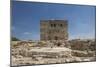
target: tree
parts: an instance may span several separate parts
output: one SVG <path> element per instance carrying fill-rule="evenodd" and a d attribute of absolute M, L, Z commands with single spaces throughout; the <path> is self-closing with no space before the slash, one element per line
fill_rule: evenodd
<path fill-rule="evenodd" d="M 12 37 L 11 40 L 14 41 L 20 41 L 18 38 L 14 37 Z"/>

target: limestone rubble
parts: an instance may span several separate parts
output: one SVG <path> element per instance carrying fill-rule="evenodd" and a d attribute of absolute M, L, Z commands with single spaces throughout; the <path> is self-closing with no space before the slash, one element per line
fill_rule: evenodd
<path fill-rule="evenodd" d="M 63 63 L 77 62 L 88 61 L 95 61 L 96 59 L 96 50 L 95 46 L 96 48 L 95 40 L 72 40 L 68 41 L 40 41 L 34 42 L 24 41 L 20 41 L 16 42 L 12 41 L 11 48 L 12 60 L 11 58 L 12 64 L 11 62 L 12 66 L 21 65 L 39 64 L 48 64 Z"/>

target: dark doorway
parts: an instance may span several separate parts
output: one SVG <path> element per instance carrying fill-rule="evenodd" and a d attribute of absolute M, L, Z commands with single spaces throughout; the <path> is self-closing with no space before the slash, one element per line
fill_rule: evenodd
<path fill-rule="evenodd" d="M 59 37 L 55 36 L 55 40 L 58 40 L 58 38 Z"/>

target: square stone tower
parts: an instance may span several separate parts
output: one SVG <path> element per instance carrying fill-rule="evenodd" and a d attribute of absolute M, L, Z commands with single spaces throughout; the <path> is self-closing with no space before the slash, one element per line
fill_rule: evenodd
<path fill-rule="evenodd" d="M 67 40 L 68 38 L 68 21 L 66 20 L 41 20 L 40 23 L 40 39 L 43 40 Z"/>

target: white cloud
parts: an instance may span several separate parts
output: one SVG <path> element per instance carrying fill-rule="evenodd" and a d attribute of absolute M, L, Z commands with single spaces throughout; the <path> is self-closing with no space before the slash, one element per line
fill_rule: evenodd
<path fill-rule="evenodd" d="M 24 32 L 25 35 L 33 34 L 29 32 Z"/>
<path fill-rule="evenodd" d="M 69 39 L 94 39 L 95 37 L 95 33 L 79 33 L 81 34 L 73 35 L 71 36 L 70 34 Z"/>

